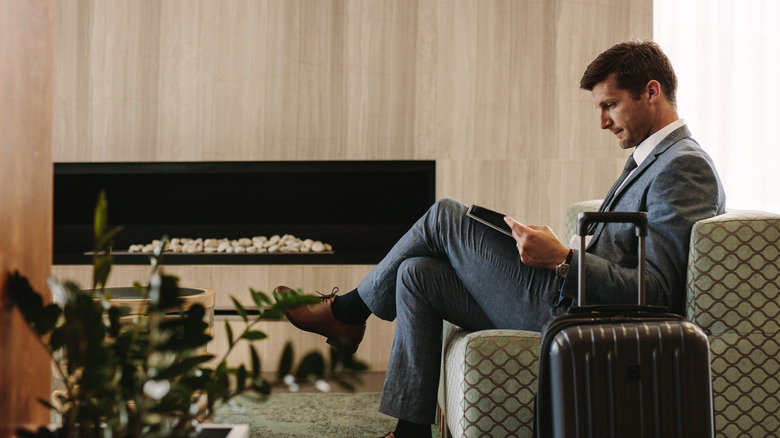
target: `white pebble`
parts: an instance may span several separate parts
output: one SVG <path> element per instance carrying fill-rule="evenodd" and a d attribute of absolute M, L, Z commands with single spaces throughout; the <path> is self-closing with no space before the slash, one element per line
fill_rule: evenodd
<path fill-rule="evenodd" d="M 310 239 L 301 239 L 291 234 L 274 235 L 269 238 L 265 236 L 255 236 L 251 238 L 223 239 L 209 238 L 172 238 L 166 248 L 166 252 L 179 253 L 250 253 L 254 254 L 263 253 L 276 253 L 280 252 L 287 253 L 330 252 L 334 250 L 330 244 Z M 151 244 L 138 244 L 130 245 L 128 252 L 133 253 L 152 253 L 162 242 L 156 238 Z"/>

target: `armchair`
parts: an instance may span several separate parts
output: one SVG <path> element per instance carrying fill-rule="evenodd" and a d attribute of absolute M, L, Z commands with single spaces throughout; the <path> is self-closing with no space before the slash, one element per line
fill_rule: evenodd
<path fill-rule="evenodd" d="M 747 436 L 775 436 L 780 434 L 780 321 L 780 215 L 756 211 L 735 211 L 695 223 L 692 231 L 687 274 L 687 317 L 708 333 L 710 342 L 716 437 Z M 439 392 L 440 426 L 443 437 L 533 437 L 533 419 L 540 337 L 539 333 L 510 330 L 492 330 L 469 332 L 446 322 L 443 334 L 443 351 L 441 381 Z M 567 211 L 566 239 L 573 235 L 579 211 L 597 211 L 600 200 L 572 204 Z"/>

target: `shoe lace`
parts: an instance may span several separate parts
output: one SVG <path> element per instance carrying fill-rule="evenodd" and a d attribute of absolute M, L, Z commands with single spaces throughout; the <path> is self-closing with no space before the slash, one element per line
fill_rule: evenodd
<path fill-rule="evenodd" d="M 330 294 L 324 294 L 318 291 L 315 292 L 319 295 L 319 300 L 324 303 L 325 302 L 332 301 L 338 293 L 339 292 L 339 288 L 338 287 L 334 287 L 331 292 Z"/>

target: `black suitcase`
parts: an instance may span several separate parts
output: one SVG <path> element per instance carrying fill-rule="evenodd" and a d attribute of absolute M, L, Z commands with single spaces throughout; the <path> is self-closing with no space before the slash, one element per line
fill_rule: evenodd
<path fill-rule="evenodd" d="M 712 391 L 708 339 L 700 328 L 678 315 L 669 313 L 665 307 L 645 306 L 645 238 L 647 234 L 647 217 L 645 213 L 608 212 L 604 213 L 580 213 L 577 229 L 583 249 L 588 225 L 598 222 L 630 222 L 636 225 L 639 241 L 639 305 L 591 306 L 577 306 L 550 321 L 543 329 L 536 406 L 536 436 L 540 438 L 558 437 L 713 437 Z M 585 303 L 584 251 L 579 251 L 578 303 Z"/>

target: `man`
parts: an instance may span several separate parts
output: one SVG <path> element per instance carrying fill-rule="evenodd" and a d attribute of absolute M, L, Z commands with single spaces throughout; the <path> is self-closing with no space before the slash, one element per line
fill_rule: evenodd
<path fill-rule="evenodd" d="M 288 318 L 296 327 L 326 336 L 331 344 L 347 343 L 348 348 L 357 348 L 365 329 L 365 321 L 371 313 L 387 320 L 398 319 L 379 411 L 399 419 L 397 429 L 385 436 L 398 438 L 430 436 L 430 426 L 435 416 L 437 388 L 439 380 L 442 323 L 444 319 L 469 330 L 502 328 L 539 331 L 546 321 L 576 304 L 576 277 L 577 251 L 562 244 L 548 226 L 525 226 L 510 218 L 504 218 L 513 231 L 514 240 L 465 216 L 466 206 L 448 199 L 438 201 L 399 241 L 386 256 L 353 291 L 342 296 L 325 295 L 321 304 L 299 308 L 289 313 Z M 684 310 L 685 278 L 690 230 L 695 222 L 724 212 L 725 195 L 711 159 L 696 143 L 675 109 L 676 76 L 668 59 L 654 42 L 634 41 L 618 44 L 598 56 L 587 68 L 581 80 L 581 88 L 592 92 L 593 102 L 600 114 L 601 127 L 614 133 L 623 149 L 636 148 L 619 180 L 606 196 L 602 209 L 609 211 L 646 211 L 648 216 L 646 297 L 648 304 L 666 305 L 679 314 Z M 596 225 L 586 250 L 588 303 L 634 303 L 637 295 L 637 243 L 632 224 Z"/>

